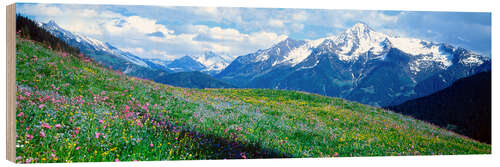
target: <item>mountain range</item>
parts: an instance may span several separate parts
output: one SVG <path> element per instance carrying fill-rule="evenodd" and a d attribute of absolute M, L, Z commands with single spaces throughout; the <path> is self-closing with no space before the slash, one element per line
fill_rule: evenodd
<path fill-rule="evenodd" d="M 457 48 L 445 43 L 437 43 L 419 39 L 396 37 L 377 32 L 364 23 L 360 22 L 336 36 L 332 36 L 315 40 L 297 40 L 289 38 L 269 48 L 238 57 L 227 67 L 215 77 L 243 87 L 297 90 L 344 98 L 376 106 L 383 106 L 399 104 L 407 100 L 428 95 L 449 86 L 458 79 L 469 76 L 478 72 L 491 69 L 491 63 L 489 59 L 462 48 Z"/>
<path fill-rule="evenodd" d="M 209 74 L 214 74 L 218 72 L 223 68 L 228 65 L 231 57 L 227 55 L 219 55 L 208 51 L 204 54 L 196 57 L 186 56 L 176 59 L 172 61 L 160 59 L 147 59 L 139 57 L 129 52 L 124 51 L 116 47 L 109 43 L 105 42 L 77 33 L 66 30 L 51 20 L 46 23 L 37 22 L 38 26 L 46 30 L 69 45 L 79 49 L 84 54 L 100 64 L 111 69 L 123 72 L 128 75 L 134 76 L 151 80 L 161 83 L 184 86 L 195 88 L 216 88 L 235 87 L 210 76 Z M 178 84 L 177 79 L 185 81 L 201 80 L 198 82 L 189 82 L 189 84 Z M 195 71 L 201 71 L 204 73 L 198 73 Z M 178 71 L 183 73 L 176 74 Z"/>
<path fill-rule="evenodd" d="M 209 51 L 197 56 L 191 56 L 187 55 L 174 60 L 152 59 L 144 59 L 119 49 L 108 43 L 64 30 L 53 21 L 40 25 L 69 44 L 78 48 L 96 61 L 128 74 L 167 84 L 172 79 L 165 79 L 166 75 L 179 72 L 186 72 L 175 76 L 184 75 L 194 77 L 202 74 L 191 72 L 201 72 L 206 75 L 202 78 L 214 80 L 210 83 L 226 83 L 218 86 L 236 85 L 243 88 L 258 88 L 296 90 L 343 98 L 376 106 L 383 106 L 396 105 L 406 101 L 431 94 L 449 86 L 458 79 L 491 69 L 491 62 L 488 57 L 484 57 L 464 48 L 456 47 L 447 44 L 411 38 L 395 37 L 377 32 L 364 23 L 360 22 L 336 35 L 313 40 L 299 40 L 288 38 L 268 48 L 234 58 L 226 54 L 218 54 Z M 204 86 L 187 84 L 190 86 L 199 88 Z M 197 80 L 192 77 L 191 81 Z"/>
<path fill-rule="evenodd" d="M 167 60 L 155 59 L 149 60 L 168 69 L 175 72 L 184 72 L 199 71 L 210 75 L 214 75 L 218 73 L 224 69 L 228 65 L 229 65 L 234 58 L 226 54 L 217 54 L 211 51 L 207 51 L 202 54 L 195 56 L 188 56 L 188 55 L 172 60 Z"/>

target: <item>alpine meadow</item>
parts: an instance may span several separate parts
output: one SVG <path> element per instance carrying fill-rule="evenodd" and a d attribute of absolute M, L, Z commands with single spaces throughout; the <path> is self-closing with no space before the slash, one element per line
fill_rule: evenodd
<path fill-rule="evenodd" d="M 424 36 L 419 28 L 396 27 L 408 23 L 409 27 L 422 15 L 440 19 L 441 15 L 466 16 L 473 18 L 491 18 L 491 13 L 413 12 L 357 11 L 346 10 L 237 8 L 178 7 L 42 4 L 23 3 L 18 5 L 16 19 L 16 163 L 46 163 L 233 159 L 347 157 L 382 156 L 491 154 L 491 48 L 483 47 L 492 41 L 472 41 L 483 37 L 472 38 L 459 42 L 444 37 L 457 35 L 458 30 L 450 32 L 431 26 L 423 28 L 422 32 L 440 32 L 441 36 Z M 340 12 L 356 16 L 342 21 L 343 26 L 329 27 L 329 18 Z M 38 14 L 34 8 L 46 9 L 57 8 L 60 12 L 56 15 Z M 374 12 L 394 19 L 390 22 L 370 18 L 370 12 Z M 236 21 L 231 17 L 220 13 L 237 16 L 242 20 Z M 324 23 L 312 22 L 319 18 L 325 19 Z M 488 32 L 477 34 L 491 36 L 491 27 Z M 206 12 L 220 12 L 213 16 Z"/>

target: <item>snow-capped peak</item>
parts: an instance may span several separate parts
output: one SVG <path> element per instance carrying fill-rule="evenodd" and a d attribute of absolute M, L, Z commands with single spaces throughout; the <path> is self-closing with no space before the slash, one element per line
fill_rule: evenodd
<path fill-rule="evenodd" d="M 235 59 L 228 54 L 221 53 L 223 54 L 217 54 L 211 51 L 207 51 L 202 54 L 197 56 L 193 56 L 193 59 L 202 64 L 207 68 L 203 71 L 213 71 L 218 72 L 222 70 L 231 63 L 231 61 Z"/>
<path fill-rule="evenodd" d="M 290 51 L 288 55 L 284 57 L 284 59 L 279 63 L 287 63 L 291 65 L 292 67 L 298 64 L 304 60 L 311 54 L 313 49 L 317 47 L 326 40 L 335 38 L 334 36 L 330 36 L 330 37 L 315 39 L 317 40 L 306 40 L 306 42 L 302 45 Z"/>
<path fill-rule="evenodd" d="M 375 54 L 380 54 L 384 49 L 383 41 L 389 37 L 389 36 L 382 33 L 376 32 L 366 24 L 361 22 L 358 22 L 352 27 L 340 33 L 338 37 L 334 41 L 338 48 L 336 52 L 340 59 L 346 61 L 350 61 L 357 60 L 358 56 L 369 51 Z"/>
<path fill-rule="evenodd" d="M 97 50 L 106 52 L 116 56 L 121 57 L 132 63 L 145 67 L 149 67 L 146 62 L 134 55 L 130 53 L 121 50 L 115 47 L 108 43 L 103 42 L 97 39 L 80 34 L 76 32 L 71 32 L 66 30 L 58 25 L 54 20 L 50 20 L 50 21 L 46 23 L 42 23 L 42 27 L 54 35 L 69 43 L 72 43 L 81 49 L 83 48 Z"/>

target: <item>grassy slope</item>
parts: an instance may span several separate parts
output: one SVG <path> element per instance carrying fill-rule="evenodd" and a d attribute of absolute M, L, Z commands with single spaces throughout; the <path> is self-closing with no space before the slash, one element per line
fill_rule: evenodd
<path fill-rule="evenodd" d="M 127 76 L 101 67 L 90 61 L 72 56 L 64 56 L 30 41 L 17 39 L 17 100 L 18 104 L 17 117 L 17 154 L 19 163 L 40 162 L 119 161 L 144 160 L 210 159 L 235 158 L 362 156 L 432 154 L 466 154 L 491 153 L 491 146 L 471 140 L 429 124 L 404 116 L 380 109 L 338 99 L 291 91 L 248 89 L 186 89 L 169 86 Z"/>

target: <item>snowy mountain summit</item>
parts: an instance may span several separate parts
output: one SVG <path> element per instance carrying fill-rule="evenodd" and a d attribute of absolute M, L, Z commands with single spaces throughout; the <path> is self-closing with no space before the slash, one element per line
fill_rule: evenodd
<path fill-rule="evenodd" d="M 121 50 L 106 42 L 101 41 L 75 32 L 71 32 L 61 28 L 55 21 L 51 20 L 49 22 L 38 24 L 45 29 L 55 36 L 61 39 L 70 45 L 75 46 L 81 49 L 81 50 L 85 50 L 95 52 L 104 52 L 111 55 L 119 57 L 133 64 L 141 66 L 147 68 L 149 68 L 148 62 L 128 52 Z"/>
<path fill-rule="evenodd" d="M 468 76 L 477 72 L 489 69 L 491 65 L 488 57 L 484 57 L 462 48 L 457 48 L 445 43 L 438 43 L 415 38 L 395 37 L 376 31 L 363 22 L 358 22 L 351 27 L 333 36 L 312 40 L 297 40 L 288 38 L 266 49 L 238 57 L 216 77 L 228 81 L 235 85 L 244 85 L 248 87 L 300 90 L 338 97 L 342 97 L 364 103 L 381 106 L 389 104 L 396 104 L 402 100 L 426 95 L 447 86 L 457 79 Z"/>

